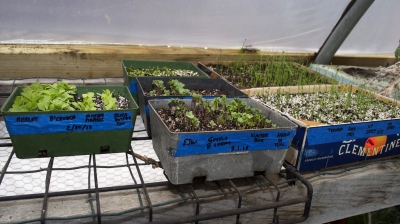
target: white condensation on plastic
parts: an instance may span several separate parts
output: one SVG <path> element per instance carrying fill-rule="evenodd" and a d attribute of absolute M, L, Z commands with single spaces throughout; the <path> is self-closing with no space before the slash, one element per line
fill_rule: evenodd
<path fill-rule="evenodd" d="M 0 196 L 7 196 L 28 194 L 43 193 L 45 189 L 46 172 L 45 170 L 48 166 L 50 158 L 27 159 L 18 159 L 14 155 L 8 167 L 7 171 L 29 171 L 38 170 L 38 172 L 23 174 L 6 174 L 0 186 Z M 57 170 L 57 168 L 71 168 L 89 165 L 89 156 L 70 156 L 68 157 L 55 157 L 53 165 L 54 170 L 52 172 L 50 186 L 50 192 L 64 191 L 86 189 L 89 187 L 89 170 L 87 167 L 70 170 Z M 141 184 L 136 166 L 131 166 L 132 175 L 126 165 L 126 153 L 115 153 L 113 154 L 106 154 L 96 155 L 97 174 L 99 187 L 103 187 L 120 186 L 134 184 Z M 139 166 L 145 183 L 162 181 L 166 181 L 161 168 L 152 168 L 151 165 Z M 135 153 L 149 157 L 158 160 L 158 159 L 153 149 L 151 140 L 141 140 L 139 141 L 132 141 L 132 147 Z M 0 166 L 4 167 L 12 151 L 12 147 L 0 147 Z M 8 137 L 8 133 L 4 121 L 0 121 L 0 137 Z M 135 130 L 144 130 L 144 125 L 140 116 L 137 116 Z M 133 133 L 133 137 L 147 137 L 146 131 Z M 90 187 L 94 188 L 93 168 L 91 171 Z M 133 158 L 130 154 L 128 157 L 130 164 L 134 164 Z M 0 140 L 0 143 L 10 143 L 11 141 L 7 139 L 5 140 Z M 108 166 L 117 166 L 119 165 L 125 166 L 120 168 L 111 168 Z M 137 159 L 138 163 L 143 163 L 143 162 Z"/>
<path fill-rule="evenodd" d="M 0 43 L 33 44 L 125 44 L 154 46 L 220 48 L 240 48 L 246 38 L 246 45 L 264 50 L 294 52 L 317 52 L 336 24 L 350 0 L 323 1 L 317 0 L 287 1 L 261 0 L 241 1 L 237 0 L 172 1 L 149 1 L 139 2 L 131 0 L 121 0 L 112 4 L 105 0 L 99 0 L 94 2 L 73 0 L 69 1 L 45 0 L 27 1 L 1 0 L 0 5 Z M 386 0 L 384 1 L 375 1 L 359 21 L 340 48 L 337 53 L 346 54 L 368 54 L 393 53 L 397 46 L 400 35 L 400 29 L 396 29 L 400 16 L 398 12 L 398 0 Z"/>
<path fill-rule="evenodd" d="M 0 29 L 4 32 L 0 32 L 0 43 L 17 43 L 40 44 L 52 43 L 75 44 L 128 44 L 154 46 L 218 48 L 241 48 L 246 39 L 246 44 L 256 48 L 274 51 L 313 52 L 319 49 L 347 6 L 350 0 L 323 1 L 315 0 L 291 1 L 257 0 L 245 1 L 233 0 L 208 1 L 149 1 L 139 2 L 131 0 L 122 0 L 111 4 L 105 0 L 99 0 L 94 3 L 83 1 L 66 1 L 42 0 L 23 2 L 8 0 L 2 0 L 0 4 Z"/>
<path fill-rule="evenodd" d="M 396 49 L 399 45 L 400 31 L 398 24 L 400 20 L 400 15 L 399 11 L 400 7 L 400 2 L 397 0 L 387 0 L 385 1 L 374 1 L 374 2 L 360 20 L 343 43 L 337 53 L 342 54 L 393 54 L 393 57 Z"/>

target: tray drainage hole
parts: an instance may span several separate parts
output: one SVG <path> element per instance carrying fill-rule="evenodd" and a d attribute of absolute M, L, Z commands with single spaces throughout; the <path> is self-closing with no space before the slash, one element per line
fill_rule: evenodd
<path fill-rule="evenodd" d="M 100 146 L 100 153 L 103 154 L 111 152 L 110 151 L 110 147 L 108 146 Z"/>
<path fill-rule="evenodd" d="M 39 150 L 39 154 L 38 152 L 39 156 L 40 157 L 47 157 L 47 150 Z"/>

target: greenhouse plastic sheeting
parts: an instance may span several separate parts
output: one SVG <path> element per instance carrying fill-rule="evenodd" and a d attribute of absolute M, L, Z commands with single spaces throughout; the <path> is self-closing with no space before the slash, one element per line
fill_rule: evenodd
<path fill-rule="evenodd" d="M 123 0 L 116 1 L 96 0 L 79 1 L 75 0 L 39 0 L 33 1 L 11 0 L 2 0 L 0 4 L 0 43 L 79 43 L 102 44 L 126 44 L 156 46 L 170 46 L 216 48 L 239 48 L 244 45 L 268 51 L 311 52 L 317 52 L 332 30 L 348 4 L 349 0 L 324 1 L 314 0 L 292 1 L 260 0 L 254 1 L 225 0 L 215 1 L 210 0 L 200 1 L 176 0 L 165 1 L 149 0 L 145 1 Z M 398 12 L 400 2 L 393 0 L 375 1 L 357 25 L 337 53 L 393 53 L 398 44 L 400 36 L 400 29 L 396 29 L 400 16 Z"/>

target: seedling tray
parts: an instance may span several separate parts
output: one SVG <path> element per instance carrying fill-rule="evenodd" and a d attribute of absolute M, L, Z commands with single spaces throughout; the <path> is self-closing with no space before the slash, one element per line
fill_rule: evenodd
<path fill-rule="evenodd" d="M 199 132 L 170 132 L 155 110 L 161 108 L 168 108 L 168 101 L 164 100 L 149 100 L 150 109 L 151 127 L 153 135 L 152 141 L 154 149 L 163 166 L 165 172 L 172 184 L 180 184 L 191 183 L 194 177 L 206 176 L 206 181 L 254 176 L 255 171 L 263 171 L 266 173 L 276 173 L 280 172 L 285 156 L 296 130 L 297 126 L 285 117 L 274 111 L 251 99 L 246 98 L 242 100 L 250 107 L 259 109 L 269 119 L 274 123 L 278 125 L 278 128 L 243 130 Z M 184 100 L 185 104 L 189 107 L 191 100 Z"/>
<path fill-rule="evenodd" d="M 138 110 L 138 107 L 131 95 L 128 88 L 124 86 L 77 86 L 77 94 L 80 95 L 91 91 L 95 93 L 100 93 L 106 89 L 123 94 L 129 101 L 129 109 L 98 111 L 60 111 L 20 112 L 8 112 L 17 96 L 21 94 L 23 87 L 17 87 L 7 100 L 1 110 L 11 139 L 16 156 L 21 159 L 30 158 L 68 156 L 107 153 L 127 152 L 130 148 L 131 140 Z"/>
<path fill-rule="evenodd" d="M 389 119 L 385 120 L 339 124 L 332 125 L 295 119 L 289 115 L 284 114 L 291 120 L 295 122 L 298 126 L 297 132 L 293 139 L 292 144 L 294 152 L 294 158 L 285 158 L 290 162 L 301 172 L 320 170 L 322 169 L 384 158 L 399 155 L 400 153 L 400 119 Z M 260 93 L 266 92 L 273 93 L 274 89 L 268 88 L 256 88 L 247 90 L 250 96 Z M 329 91 L 332 86 L 321 86 L 316 90 L 313 86 L 308 86 L 304 92 L 321 91 Z M 376 94 L 370 93 L 377 99 L 387 102 L 394 102 L 392 99 L 382 96 Z M 280 92 L 299 93 L 299 89 L 289 88 L 281 88 Z M 360 90 L 353 86 L 352 91 Z M 350 88 L 343 85 L 339 88 Z M 400 102 L 396 104 L 400 107 Z"/>
<path fill-rule="evenodd" d="M 327 85 L 328 84 L 336 84 L 339 82 L 338 81 L 330 77 L 325 76 L 303 65 L 293 62 L 287 62 L 287 64 L 291 64 L 294 68 L 299 68 L 306 71 L 309 75 L 325 80 Z M 198 62 L 197 67 L 203 71 L 205 73 L 211 77 L 226 79 L 222 75 L 218 73 L 218 72 L 211 69 L 209 67 L 213 65 L 217 65 L 215 63 L 203 62 Z M 237 88 L 242 89 L 246 89 L 248 88 L 244 87 L 237 86 Z M 225 62 L 221 64 L 231 64 L 231 62 Z M 273 86 L 265 86 L 265 87 L 275 87 Z M 264 86 L 259 86 L 261 87 L 260 88 L 264 87 Z M 325 84 L 321 84 L 321 85 L 325 85 Z"/>
<path fill-rule="evenodd" d="M 140 103 L 138 103 L 138 90 L 136 76 L 129 76 L 127 69 L 131 67 L 139 69 L 155 68 L 160 67 L 158 68 L 166 67 L 170 69 L 184 69 L 194 71 L 199 73 L 200 77 L 190 77 L 193 78 L 209 78 L 209 76 L 194 65 L 192 63 L 188 62 L 161 61 L 151 61 L 131 60 L 122 60 L 122 66 L 124 77 L 124 85 L 128 87 L 134 99 L 140 107 Z M 170 77 L 175 77 L 174 75 Z M 175 76 L 178 77 L 180 76 Z"/>
<path fill-rule="evenodd" d="M 399 68 L 400 64 L 391 66 L 386 68 L 374 67 L 346 66 L 323 65 L 315 64 L 311 64 L 310 68 L 319 73 L 336 80 L 341 83 L 346 84 L 354 85 L 382 95 L 382 94 L 391 98 L 398 100 L 400 100 L 399 77 L 400 72 Z"/>
<path fill-rule="evenodd" d="M 176 78 L 168 77 L 137 77 L 138 87 L 138 96 L 140 108 L 140 114 L 144 123 L 148 136 L 152 137 L 150 125 L 150 118 L 148 101 L 151 100 L 158 99 L 167 100 L 173 98 L 177 98 L 181 99 L 188 98 L 188 99 L 192 97 L 188 96 L 179 95 L 169 96 L 149 96 L 144 94 L 144 90 L 152 89 L 152 84 L 153 80 L 162 80 L 165 86 L 169 89 L 168 81 L 172 79 L 177 80 L 185 84 L 185 88 L 191 90 L 198 90 L 219 89 L 227 92 L 227 97 L 230 98 L 234 97 L 239 98 L 248 98 L 248 96 L 244 93 L 229 83 L 222 79 L 197 79 L 180 77 Z M 211 99 L 219 96 L 203 96 L 203 98 Z"/>

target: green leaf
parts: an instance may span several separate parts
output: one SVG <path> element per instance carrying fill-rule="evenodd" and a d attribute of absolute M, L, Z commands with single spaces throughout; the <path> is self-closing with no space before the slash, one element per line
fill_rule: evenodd
<path fill-rule="evenodd" d="M 222 116 L 218 117 L 217 118 L 218 123 L 223 124 L 221 125 L 225 125 L 226 121 Z"/>
<path fill-rule="evenodd" d="M 117 109 L 116 97 L 115 99 L 112 95 L 112 92 L 108 89 L 105 90 L 104 89 L 102 94 L 99 94 L 101 97 L 105 106 L 105 108 L 103 109 L 109 110 L 113 109 Z"/>
<path fill-rule="evenodd" d="M 210 124 L 212 127 L 216 126 L 216 123 L 212 120 L 211 119 Z"/>
<path fill-rule="evenodd" d="M 31 102 L 32 100 L 32 93 L 22 92 L 21 95 L 23 97 L 25 98 L 23 98 L 25 102 Z"/>
<path fill-rule="evenodd" d="M 156 96 L 156 90 L 152 90 L 149 92 L 150 96 Z"/>
<path fill-rule="evenodd" d="M 39 110 L 44 111 L 48 110 L 48 104 L 47 106 L 45 102 L 40 102 L 36 105 L 38 105 Z"/>
<path fill-rule="evenodd" d="M 82 94 L 82 97 L 87 98 L 93 98 L 95 94 L 92 92 L 87 92 L 86 94 Z"/>
<path fill-rule="evenodd" d="M 193 119 L 195 117 L 192 112 L 193 111 L 188 111 L 190 112 L 186 112 L 186 116 L 191 119 Z"/>
<path fill-rule="evenodd" d="M 14 108 L 10 108 L 9 111 L 10 112 L 21 112 L 22 111 L 20 107 L 12 107 Z"/>
<path fill-rule="evenodd" d="M 76 107 L 77 109 L 81 109 L 81 108 L 80 104 L 76 102 L 72 102 L 72 105 Z"/>
<path fill-rule="evenodd" d="M 113 106 L 113 104 L 109 104 L 107 105 L 106 106 L 106 110 L 116 109 L 113 107 L 115 106 L 116 107 L 115 103 Z"/>
<path fill-rule="evenodd" d="M 62 109 L 64 109 L 70 107 L 69 103 L 65 103 L 65 102 L 61 105 Z"/>
<path fill-rule="evenodd" d="M 164 90 L 164 94 L 162 95 L 167 96 L 171 95 L 170 94 L 170 91 L 168 90 Z"/>
<path fill-rule="evenodd" d="M 23 104 L 23 100 L 21 96 L 17 96 L 14 102 L 13 106 L 16 105 L 17 105 L 19 106 Z"/>

